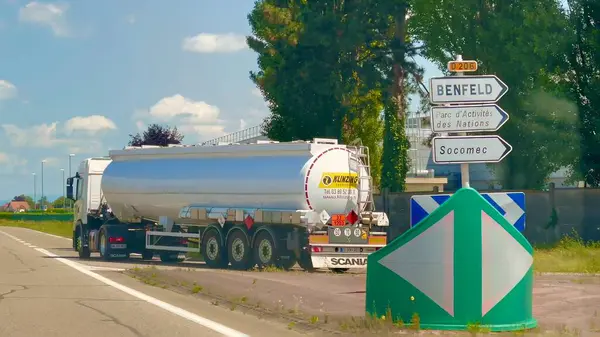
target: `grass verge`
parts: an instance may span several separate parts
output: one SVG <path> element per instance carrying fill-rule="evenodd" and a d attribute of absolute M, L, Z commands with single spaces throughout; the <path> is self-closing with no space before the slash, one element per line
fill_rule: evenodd
<path fill-rule="evenodd" d="M 8 220 L 0 219 L 0 227 L 19 227 L 26 228 L 43 232 L 64 237 L 68 238 L 72 238 L 72 223 L 65 221 L 20 221 Z"/>
<path fill-rule="evenodd" d="M 586 243 L 576 234 L 571 234 L 566 236 L 557 244 L 551 247 L 536 247 L 534 255 L 534 270 L 538 272 L 590 273 L 600 273 L 600 242 L 592 243 Z M 69 238 L 72 238 L 72 223 L 63 221 L 22 221 L 6 220 L 0 219 L 0 226 L 20 227 L 27 228 L 44 232 Z M 189 253 L 188 257 L 201 258 L 200 253 Z"/>
<path fill-rule="evenodd" d="M 590 273 L 600 273 L 600 242 L 593 242 L 589 243 L 585 242 L 575 233 L 563 237 L 558 244 L 552 247 L 536 247 L 534 255 L 534 270 L 537 272 Z"/>

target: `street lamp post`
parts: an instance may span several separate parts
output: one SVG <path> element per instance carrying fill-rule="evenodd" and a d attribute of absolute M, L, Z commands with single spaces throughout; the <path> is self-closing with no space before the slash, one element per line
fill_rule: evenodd
<path fill-rule="evenodd" d="M 33 179 L 33 196 L 34 206 L 34 210 L 37 209 L 37 203 L 36 196 L 37 198 L 36 191 L 36 173 L 32 173 Z"/>
<path fill-rule="evenodd" d="M 44 210 L 44 202 L 45 204 L 44 195 L 44 164 L 46 161 L 47 160 L 42 160 L 41 163 L 41 193 L 40 206 L 41 210 Z"/>
<path fill-rule="evenodd" d="M 72 177 L 71 168 L 71 158 L 75 156 L 75 154 L 71 154 L 73 153 L 69 154 L 69 175 L 67 176 Z M 70 201 L 69 199 L 69 207 L 72 211 L 73 205 L 71 199 Z M 64 181 L 63 183 L 65 183 Z"/>
<path fill-rule="evenodd" d="M 58 186 L 61 186 L 62 190 L 62 196 L 63 196 L 61 208 L 64 210 L 66 207 L 66 201 L 65 192 L 66 194 L 65 177 L 64 179 L 65 172 L 64 168 L 61 168 L 62 177 L 61 184 Z"/>

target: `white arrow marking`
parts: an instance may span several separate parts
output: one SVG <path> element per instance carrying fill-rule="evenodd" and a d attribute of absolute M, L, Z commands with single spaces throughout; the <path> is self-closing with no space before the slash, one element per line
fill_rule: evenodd
<path fill-rule="evenodd" d="M 504 216 L 505 219 L 514 226 L 515 224 L 521 217 L 525 213 L 518 204 L 514 202 L 514 200 L 504 193 L 490 193 L 488 196 L 506 212 Z"/>
<path fill-rule="evenodd" d="M 436 209 L 440 206 L 439 205 L 431 196 L 420 196 L 415 198 L 415 200 L 419 206 L 423 208 L 428 214 L 430 214 Z"/>
<path fill-rule="evenodd" d="M 451 211 L 435 224 L 399 248 L 380 259 L 379 263 L 407 281 L 422 292 L 452 316 L 454 316 L 454 211 Z"/>
<path fill-rule="evenodd" d="M 499 224 L 486 213 L 482 210 L 481 214 L 482 220 L 482 318 L 499 303 L 523 278 L 532 266 L 533 258 L 531 254 L 527 251 Z"/>

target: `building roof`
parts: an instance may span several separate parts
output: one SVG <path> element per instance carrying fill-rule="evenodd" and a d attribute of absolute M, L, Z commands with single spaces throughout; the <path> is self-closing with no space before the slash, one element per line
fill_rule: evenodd
<path fill-rule="evenodd" d="M 23 209 L 28 209 L 30 208 L 29 204 L 25 201 L 11 201 L 10 203 L 9 201 L 7 208 L 14 209 L 12 210 Z"/>

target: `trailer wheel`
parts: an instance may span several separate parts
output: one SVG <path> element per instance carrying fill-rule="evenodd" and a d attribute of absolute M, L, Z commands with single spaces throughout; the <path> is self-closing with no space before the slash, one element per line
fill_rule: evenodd
<path fill-rule="evenodd" d="M 275 266 L 277 262 L 277 254 L 274 240 L 271 234 L 268 231 L 264 230 L 257 234 L 254 244 L 254 255 L 256 263 L 259 269 L 271 266 Z"/>
<path fill-rule="evenodd" d="M 200 247 L 202 256 L 206 264 L 211 268 L 222 268 L 226 266 L 227 262 L 225 255 L 224 248 L 221 243 L 222 239 L 220 233 L 214 228 L 210 229 L 206 230 L 202 236 L 202 239 Z"/>
<path fill-rule="evenodd" d="M 83 242 L 83 227 L 81 224 L 77 226 L 76 233 L 76 243 L 75 243 L 78 254 L 80 259 L 89 259 L 91 255 L 89 247 L 84 247 Z"/>
<path fill-rule="evenodd" d="M 252 252 L 247 235 L 241 230 L 234 230 L 228 235 L 227 246 L 227 254 L 230 262 L 233 269 L 238 270 L 247 270 L 251 268 Z"/>
<path fill-rule="evenodd" d="M 154 255 L 154 252 L 152 250 L 144 249 L 142 252 L 142 259 L 145 260 L 152 260 Z"/>
<path fill-rule="evenodd" d="M 161 261 L 167 263 L 180 262 L 179 255 L 179 253 L 177 252 L 163 252 L 159 254 L 160 258 Z"/>

